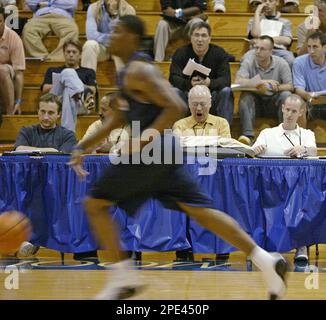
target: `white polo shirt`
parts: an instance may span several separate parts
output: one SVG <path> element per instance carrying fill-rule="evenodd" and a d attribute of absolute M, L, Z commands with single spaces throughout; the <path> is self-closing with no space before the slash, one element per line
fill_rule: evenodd
<path fill-rule="evenodd" d="M 316 147 L 316 142 L 314 133 L 311 130 L 302 128 L 297 125 L 296 129 L 292 130 L 284 130 L 281 123 L 279 126 L 271 128 L 267 128 L 261 131 L 253 147 L 260 145 L 265 144 L 267 147 L 266 151 L 259 155 L 270 156 L 281 156 L 285 155 L 285 151 L 289 150 L 295 146 L 300 145 L 308 147 Z"/>

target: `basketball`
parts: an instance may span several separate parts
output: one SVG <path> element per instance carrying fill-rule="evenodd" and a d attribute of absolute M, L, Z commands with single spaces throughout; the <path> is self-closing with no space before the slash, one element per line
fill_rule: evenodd
<path fill-rule="evenodd" d="M 17 211 L 11 211 L 0 214 L 0 254 L 8 254 L 15 253 L 19 248 L 22 242 L 28 240 L 31 234 L 32 229 L 30 221 L 27 216 Z"/>

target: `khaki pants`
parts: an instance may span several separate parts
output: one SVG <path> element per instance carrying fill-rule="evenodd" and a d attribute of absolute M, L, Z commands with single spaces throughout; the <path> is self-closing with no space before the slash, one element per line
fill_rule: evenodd
<path fill-rule="evenodd" d="M 25 48 L 29 54 L 33 57 L 45 57 L 50 60 L 55 61 L 64 61 L 63 50 L 63 45 L 67 40 L 74 39 L 78 39 L 78 27 L 73 19 L 70 19 L 64 16 L 56 14 L 47 14 L 39 17 L 35 17 L 29 20 L 25 26 L 23 32 L 22 37 L 24 44 Z M 57 47 L 49 54 L 48 49 L 43 45 L 42 39 L 52 33 L 59 37 L 59 43 Z"/>
<path fill-rule="evenodd" d="M 290 2 L 294 3 L 298 5 L 299 5 L 299 0 L 284 0 L 284 4 L 286 4 Z M 249 4 L 253 3 L 254 2 L 261 2 L 261 0 L 249 0 Z"/>
<path fill-rule="evenodd" d="M 107 48 L 101 44 L 94 40 L 87 40 L 83 47 L 81 62 L 81 66 L 84 67 L 93 69 L 96 73 L 97 67 L 98 60 L 100 62 L 108 60 L 111 58 L 109 53 L 107 52 Z M 114 60 L 116 71 L 119 71 L 124 65 L 122 61 L 119 57 L 113 56 L 112 57 L 113 62 Z"/>

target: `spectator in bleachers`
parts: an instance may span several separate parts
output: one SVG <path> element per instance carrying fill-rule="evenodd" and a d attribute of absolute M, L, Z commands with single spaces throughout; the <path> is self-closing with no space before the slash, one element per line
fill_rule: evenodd
<path fill-rule="evenodd" d="M 229 63 L 229 56 L 224 49 L 211 43 L 211 28 L 208 23 L 200 20 L 191 26 L 189 34 L 191 43 L 180 48 L 176 51 L 172 58 L 169 80 L 173 86 L 184 92 L 186 101 L 190 89 L 195 85 L 202 84 L 206 86 L 211 90 L 212 96 L 212 106 L 210 113 L 214 115 L 218 115 L 226 119 L 231 126 L 233 116 L 234 102 L 233 95 L 230 86 L 231 79 Z M 194 59 L 198 63 L 206 67 L 211 69 L 209 77 L 204 77 L 198 74 L 192 77 L 187 76 L 183 74 L 183 70 L 190 59 Z"/>
<path fill-rule="evenodd" d="M 315 0 L 314 3 L 316 9 L 318 13 L 316 12 L 311 16 L 303 23 L 298 26 L 297 35 L 298 39 L 297 44 L 297 54 L 302 55 L 307 53 L 307 37 L 313 33 L 317 31 L 324 33 L 326 33 L 326 0 Z"/>
<path fill-rule="evenodd" d="M 119 142 L 128 140 L 130 136 L 128 134 L 128 130 L 126 126 L 121 127 L 123 128 L 115 129 L 111 132 L 109 136 L 104 139 L 98 144 L 94 146 L 92 150 L 89 150 L 89 152 L 102 153 L 118 153 L 120 148 L 116 145 L 120 143 Z M 92 135 L 102 127 L 105 120 L 109 119 L 112 111 L 112 101 L 115 97 L 115 93 L 108 93 L 101 99 L 100 104 L 99 113 L 100 119 L 91 124 L 88 128 L 86 132 L 80 142 L 81 142 L 87 138 Z"/>
<path fill-rule="evenodd" d="M 292 52 L 286 49 L 292 44 L 292 23 L 287 19 L 281 18 L 281 14 L 277 10 L 278 0 L 261 0 L 262 3 L 258 5 L 253 18 L 250 18 L 247 28 L 248 39 L 250 40 L 252 44 L 251 49 L 241 58 L 244 59 L 250 55 L 254 54 L 254 49 L 257 38 L 261 36 L 266 35 L 273 37 L 274 43 L 273 55 L 275 55 L 284 58 L 289 64 L 291 68 L 295 57 Z"/>
<path fill-rule="evenodd" d="M 16 0 L 0 0 L 0 6 L 4 7 L 8 16 L 6 20 L 6 24 L 9 28 L 13 30 L 20 36 L 21 36 L 23 28 L 27 21 L 27 17 L 20 17 L 18 13 L 19 13 Z"/>
<path fill-rule="evenodd" d="M 214 4 L 214 11 L 216 12 L 220 12 L 225 13 L 226 11 L 225 5 L 225 1 L 223 0 L 213 0 Z"/>
<path fill-rule="evenodd" d="M 66 153 L 70 153 L 73 147 L 77 142 L 74 132 L 71 131 L 57 124 L 57 120 L 59 119 L 62 105 L 59 97 L 51 93 L 48 93 L 40 97 L 38 111 L 39 122 L 38 124 L 22 128 L 17 136 L 15 146 L 14 145 L 15 150 L 39 150 L 45 152 L 56 152 L 58 151 Z"/>
<path fill-rule="evenodd" d="M 260 116 L 272 116 L 274 117 L 278 115 L 281 123 L 281 106 L 284 100 L 290 95 L 293 89 L 291 69 L 285 60 L 279 57 L 272 55 L 274 45 L 273 38 L 267 36 L 263 36 L 258 39 L 256 44 L 255 55 L 249 56 L 241 62 L 240 68 L 237 72 L 235 82 L 245 87 L 250 86 L 250 80 L 258 75 L 261 79 L 256 87 L 258 92 L 242 92 L 240 97 L 239 106 L 240 121 L 242 128 L 242 134 L 239 139 L 240 142 L 250 145 L 254 136 L 254 124 L 256 113 Z"/>
<path fill-rule="evenodd" d="M 1 81 L 0 90 L 0 118 L 2 113 L 9 114 L 21 114 L 21 103 L 24 80 L 25 58 L 23 44 L 19 36 L 13 31 L 5 25 L 6 14 L 4 8 L 0 7 L 0 83 Z M 0 126 L 1 124 L 1 117 L 0 119 Z"/>
<path fill-rule="evenodd" d="M 316 156 L 317 154 L 316 142 L 314 133 L 310 130 L 305 129 L 298 126 L 297 122 L 300 116 L 302 116 L 306 109 L 304 100 L 299 96 L 295 94 L 292 94 L 287 97 L 282 106 L 283 122 L 279 126 L 262 130 L 253 146 L 256 155 L 273 156 L 286 156 L 295 157 Z M 308 262 L 308 256 L 307 247 L 304 246 L 297 249 L 294 258 L 295 262 Z"/>
<path fill-rule="evenodd" d="M 78 0 L 42 1 L 44 0 L 26 0 L 26 3 L 33 12 L 33 18 L 30 19 L 24 27 L 22 38 L 25 46 L 25 48 L 30 56 L 55 61 L 63 61 L 64 59 L 62 49 L 65 42 L 71 39 L 78 40 L 78 27 L 73 18 L 75 11 L 77 8 Z M 53 32 L 59 39 L 59 42 L 56 48 L 50 53 L 48 51 L 43 42 L 43 39 Z"/>
<path fill-rule="evenodd" d="M 158 22 L 154 39 L 154 57 L 155 61 L 160 62 L 165 59 L 165 51 L 170 40 L 177 38 L 186 38 L 186 32 L 191 28 L 192 24 L 202 20 L 207 20 L 207 16 L 203 13 L 207 8 L 207 2 L 204 0 L 188 0 L 184 1 L 172 0 L 160 0 L 163 17 L 163 19 Z"/>
<path fill-rule="evenodd" d="M 298 13 L 299 11 L 299 7 L 300 3 L 299 0 L 284 0 L 284 4 L 281 9 L 281 12 L 284 13 Z M 252 10 L 256 10 L 257 6 L 262 3 L 262 0 L 249 0 L 249 3 L 252 9 Z"/>
<path fill-rule="evenodd" d="M 189 92 L 189 107 L 192 114 L 188 117 L 181 119 L 174 123 L 173 128 L 174 133 L 180 136 L 214 136 L 231 137 L 230 128 L 228 123 L 226 119 L 209 114 L 209 111 L 211 107 L 211 95 L 210 91 L 207 86 L 203 85 L 195 85 Z"/>
<path fill-rule="evenodd" d="M 64 127 L 75 132 L 77 115 L 82 114 L 89 113 L 89 110 L 95 107 L 93 98 L 96 91 L 96 75 L 94 70 L 88 68 L 80 67 L 80 60 L 82 45 L 77 41 L 73 40 L 69 40 L 63 45 L 63 49 L 65 60 L 65 65 L 60 67 L 51 67 L 47 70 L 41 89 L 43 93 L 50 92 L 62 97 L 63 101 L 61 124 Z"/>
<path fill-rule="evenodd" d="M 16 5 L 16 0 L 0 0 L 0 7 L 4 7 L 7 11 L 8 14 L 9 12 L 10 11 L 18 11 L 18 9 Z"/>
<path fill-rule="evenodd" d="M 136 13 L 135 9 L 124 0 L 99 0 L 89 6 L 87 13 L 86 30 L 87 40 L 83 47 L 81 65 L 84 67 L 90 68 L 96 71 L 98 61 L 104 61 L 110 59 L 111 57 L 107 51 L 107 47 L 110 40 L 110 35 L 115 24 L 121 16 L 130 15 L 135 15 Z M 118 70 L 124 65 L 119 57 L 111 56 L 115 63 L 116 70 Z"/>
<path fill-rule="evenodd" d="M 296 93 L 306 100 L 308 105 L 308 114 L 311 119 L 321 118 L 322 119 L 326 119 L 326 103 L 325 96 L 320 98 L 315 97 L 317 92 L 326 90 L 326 59 L 325 55 L 326 47 L 326 33 L 316 32 L 308 36 L 307 47 L 308 54 L 303 55 L 296 58 L 293 67 L 293 82 Z"/>

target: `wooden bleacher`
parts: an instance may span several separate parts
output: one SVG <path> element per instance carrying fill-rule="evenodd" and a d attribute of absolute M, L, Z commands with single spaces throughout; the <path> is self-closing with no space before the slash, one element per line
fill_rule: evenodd
<path fill-rule="evenodd" d="M 239 61 L 241 56 L 248 50 L 248 44 L 245 40 L 247 23 L 252 14 L 249 9 L 247 0 L 230 0 L 226 1 L 227 14 L 217 14 L 213 12 L 213 1 L 210 0 L 207 13 L 212 30 L 212 42 L 223 47 Z M 48 67 L 60 65 L 59 63 L 27 61 L 27 68 L 25 74 L 25 83 L 23 95 L 23 115 L 17 116 L 3 115 L 3 123 L 0 129 L 0 143 L 14 141 L 19 129 L 23 126 L 29 125 L 37 122 L 36 107 L 40 92 L 40 86 L 43 80 L 45 72 Z M 146 27 L 146 32 L 148 36 L 153 36 L 155 32 L 157 22 L 161 19 L 160 14 L 159 0 L 129 0 L 128 2 L 135 7 L 139 16 L 144 20 Z M 99 63 L 97 74 L 97 80 L 99 87 L 100 96 L 102 96 L 107 92 L 115 90 L 115 71 L 113 63 L 108 61 L 108 62 Z M 307 15 L 303 14 L 305 7 L 313 2 L 312 0 L 301 0 L 300 9 L 300 14 L 288 14 L 282 15 L 291 21 L 293 25 L 293 31 L 294 41 L 291 48 L 292 52 L 296 50 L 296 38 L 298 25 L 303 22 Z M 86 12 L 81 11 L 81 1 L 79 1 L 79 11 L 76 12 L 75 19 L 79 27 L 80 33 L 80 40 L 83 44 L 86 40 L 85 31 Z M 96 119 L 96 116 L 80 116 L 78 121 L 77 134 L 79 139 L 85 131 L 88 125 Z M 240 126 L 237 113 L 238 111 L 237 104 L 239 93 L 236 96 L 235 117 L 234 124 L 232 127 L 232 135 L 237 138 L 240 133 Z M 319 143 L 326 143 L 326 138 L 325 125 L 319 123 L 316 127 L 317 139 Z M 257 133 L 260 129 L 270 125 L 276 125 L 272 120 L 257 120 Z M 51 50 L 56 46 L 58 39 L 54 36 L 50 36 L 45 41 L 46 46 Z M 166 78 L 168 78 L 170 62 L 164 62 L 157 64 Z M 170 44 L 167 50 L 167 55 L 172 55 L 176 48 L 185 42 L 176 41 Z M 20 15 L 26 17 L 31 17 L 32 13 L 24 9 L 21 3 L 19 3 Z M 233 81 L 236 72 L 239 66 L 239 62 L 231 63 L 231 71 Z"/>

